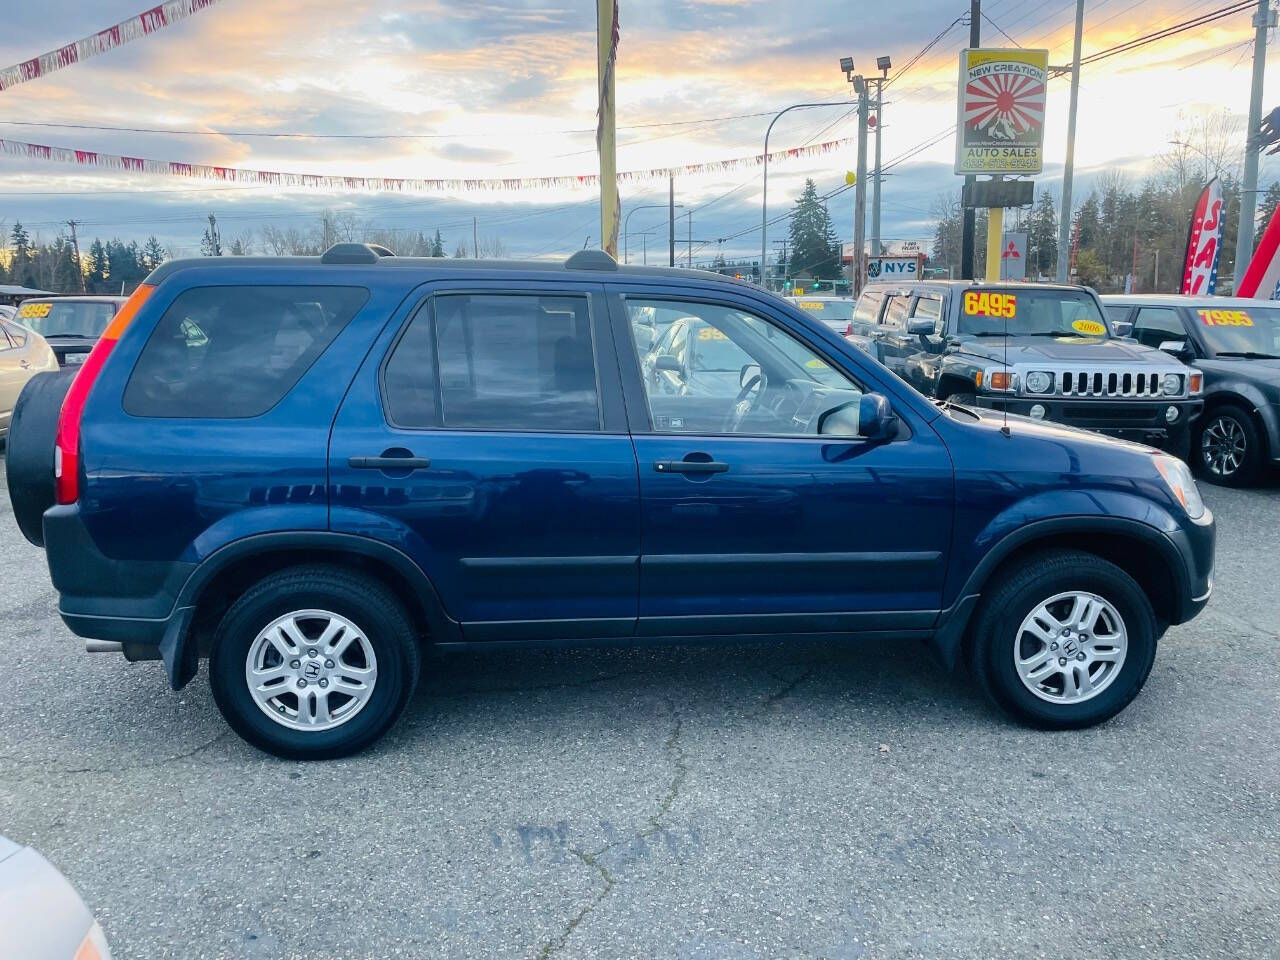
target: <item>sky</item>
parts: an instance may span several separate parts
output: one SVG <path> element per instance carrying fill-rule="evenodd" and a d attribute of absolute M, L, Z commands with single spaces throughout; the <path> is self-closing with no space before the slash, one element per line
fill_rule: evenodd
<path fill-rule="evenodd" d="M 222 0 L 197 15 L 144 39 L 0 93 L 0 138 L 164 160 L 337 175 L 489 178 L 595 173 L 595 4 L 587 0 Z M 884 99 L 883 159 L 896 159 L 954 127 L 958 51 L 967 43 L 968 26 L 956 25 L 910 70 L 901 68 L 968 9 L 967 0 L 844 0 L 621 0 L 617 75 L 618 163 L 626 171 L 757 155 L 772 112 L 796 102 L 824 101 L 833 106 L 792 111 L 773 127 L 770 150 L 853 137 L 857 127 L 839 58 L 851 55 L 859 71 L 873 74 L 877 55 L 894 62 Z M 591 189 L 408 195 L 239 186 L 79 168 L 0 154 L 0 225 L 21 220 L 32 233 L 51 240 L 69 217 L 81 221 L 80 236 L 142 240 L 153 233 L 176 255 L 194 255 L 209 212 L 217 215 L 225 243 L 266 226 L 307 228 L 326 210 L 374 221 L 381 227 L 441 232 L 449 251 L 472 238 L 472 217 L 483 246 L 497 240 L 514 257 L 563 255 L 599 241 L 598 195 Z M 1169 145 L 1221 112 L 1242 128 L 1248 105 L 1253 28 L 1246 12 L 1083 69 L 1076 151 L 1077 199 L 1102 172 L 1119 167 L 1135 183 L 1157 168 Z M 678 257 L 759 256 L 762 179 L 759 167 L 676 178 Z M 140 12 L 144 0 L 46 0 L 5 10 L 0 66 L 22 61 Z M 893 167 L 883 184 L 883 238 L 928 241 L 933 205 L 958 188 L 952 139 L 943 138 Z M 1074 0 L 985 0 L 983 44 L 1049 47 L 1051 65 L 1070 61 Z M 1084 55 L 1222 6 L 1227 0 L 1086 0 Z M 852 145 L 829 154 L 770 165 L 769 214 L 783 215 L 810 176 L 823 194 L 839 187 L 856 160 Z M 1059 190 L 1066 139 L 1068 82 L 1051 81 L 1046 112 L 1046 166 L 1036 185 Z M 632 259 L 662 260 L 667 238 L 665 211 L 650 208 L 632 216 L 626 246 Z M 666 201 L 666 179 L 622 185 L 622 212 Z M 842 240 L 852 239 L 852 189 L 827 204 Z M 1269 50 L 1264 112 L 1280 103 L 1280 58 Z M 52 125 L 157 128 L 158 134 Z M 1267 160 L 1261 182 L 1280 176 L 1280 163 Z M 769 240 L 782 239 L 786 222 L 770 227 Z M 288 139 L 247 134 L 306 134 Z"/>

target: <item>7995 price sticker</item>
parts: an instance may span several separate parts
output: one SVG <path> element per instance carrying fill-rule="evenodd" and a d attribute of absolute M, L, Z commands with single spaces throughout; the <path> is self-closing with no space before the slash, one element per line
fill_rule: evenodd
<path fill-rule="evenodd" d="M 1203 324 L 1213 326 L 1235 326 L 1250 327 L 1254 325 L 1252 319 L 1247 311 L 1241 310 L 1211 309 L 1201 309 L 1196 312 Z"/>
<path fill-rule="evenodd" d="M 964 311 L 967 315 L 992 317 L 1013 319 L 1016 315 L 1017 299 L 1016 294 L 1008 294 L 972 291 L 965 291 L 963 302 Z"/>

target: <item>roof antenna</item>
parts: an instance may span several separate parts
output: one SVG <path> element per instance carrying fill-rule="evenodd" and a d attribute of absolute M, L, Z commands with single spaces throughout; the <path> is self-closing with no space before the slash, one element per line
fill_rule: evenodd
<path fill-rule="evenodd" d="M 1007 386 L 1011 388 L 1013 384 L 1013 376 L 1009 373 L 1008 356 L 1008 318 L 1007 299 L 1002 306 L 1001 313 L 1003 321 L 1003 362 L 1004 370 L 1007 380 Z M 1002 407 L 1003 415 L 1003 424 L 1000 432 L 1006 437 L 1010 437 L 1011 433 L 1008 423 L 1007 399 Z M 1003 298 L 1007 298 L 1011 295 L 1007 292 L 1003 294 Z"/>

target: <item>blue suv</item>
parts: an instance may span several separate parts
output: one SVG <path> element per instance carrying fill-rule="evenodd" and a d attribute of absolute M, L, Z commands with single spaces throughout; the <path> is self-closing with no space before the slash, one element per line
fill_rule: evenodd
<path fill-rule="evenodd" d="M 413 693 L 426 652 L 543 643 L 632 644 L 770 637 L 887 637 L 928 648 L 945 667 L 964 660 L 992 700 L 1022 722 L 1043 728 L 1081 728 L 1113 717 L 1141 690 L 1165 628 L 1196 616 L 1211 592 L 1214 524 L 1184 463 L 1154 450 L 1061 426 L 927 398 L 794 306 L 745 283 L 702 272 L 622 267 L 595 250 L 555 263 L 398 258 L 380 248 L 344 243 L 318 257 L 179 260 L 160 266 L 128 300 L 79 372 L 36 377 L 16 406 L 7 470 L 16 517 L 27 538 L 44 545 L 64 621 L 94 649 L 163 662 L 173 688 L 183 687 L 206 656 L 217 706 L 246 741 L 281 757 L 330 758 L 365 748 L 392 725 Z"/>

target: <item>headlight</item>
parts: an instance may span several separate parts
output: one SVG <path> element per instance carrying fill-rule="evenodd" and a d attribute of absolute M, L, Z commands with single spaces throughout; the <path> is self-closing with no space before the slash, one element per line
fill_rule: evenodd
<path fill-rule="evenodd" d="M 1177 374 L 1167 374 L 1163 377 L 1162 384 L 1163 393 L 1167 396 L 1171 396 L 1176 395 L 1181 392 L 1182 386 L 1182 377 Z"/>
<path fill-rule="evenodd" d="M 1198 519 L 1204 515 L 1205 507 L 1189 468 L 1183 461 L 1171 456 L 1161 454 L 1153 457 L 1154 464 L 1172 495 L 1177 499 L 1191 519 Z"/>
<path fill-rule="evenodd" d="M 1047 393 L 1052 389 L 1053 383 L 1053 378 L 1050 373 L 1043 371 L 1032 371 L 1026 375 L 1025 382 L 1026 390 L 1031 393 L 1040 394 Z"/>

